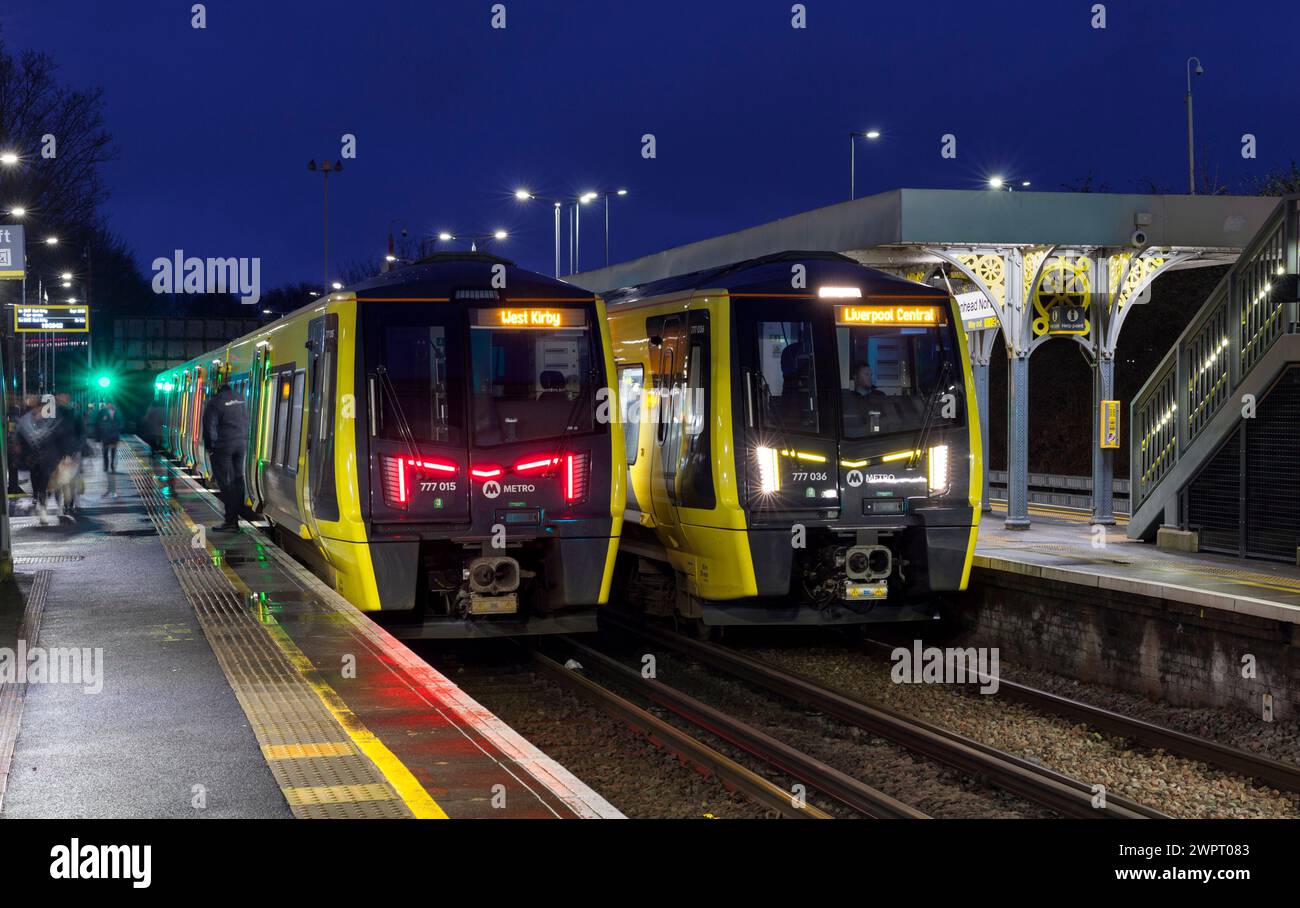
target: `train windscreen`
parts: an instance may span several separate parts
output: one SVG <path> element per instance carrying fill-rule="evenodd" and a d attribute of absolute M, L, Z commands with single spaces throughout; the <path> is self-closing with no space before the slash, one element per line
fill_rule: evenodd
<path fill-rule="evenodd" d="M 407 428 L 416 440 L 457 445 L 463 441 L 463 366 L 456 337 L 459 324 L 458 314 L 450 311 L 440 312 L 431 307 L 394 304 L 371 304 L 368 308 L 369 359 L 371 370 L 381 375 L 374 402 L 375 437 L 402 442 Z"/>
<path fill-rule="evenodd" d="M 471 400 L 475 445 L 482 447 L 558 437 L 563 434 L 593 431 L 597 399 L 593 373 L 595 366 L 592 328 L 589 308 L 557 307 L 544 309 L 481 309 L 472 314 L 470 334 Z"/>
<path fill-rule="evenodd" d="M 929 418 L 933 426 L 962 424 L 965 408 L 956 335 L 948 322 L 946 308 L 936 305 L 921 306 L 837 307 L 836 325 L 843 439 L 859 439 L 920 430 Z"/>

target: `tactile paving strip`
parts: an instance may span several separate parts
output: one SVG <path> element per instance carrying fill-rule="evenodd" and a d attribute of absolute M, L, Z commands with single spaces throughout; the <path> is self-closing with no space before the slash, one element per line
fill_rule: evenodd
<path fill-rule="evenodd" d="M 85 555 L 63 554 L 59 555 L 17 556 L 13 557 L 13 564 L 17 566 L 22 565 L 75 562 L 84 560 Z"/>
<path fill-rule="evenodd" d="M 21 720 L 25 684 L 8 683 L 0 685 L 0 806 L 2 806 Z M 18 629 L 18 639 L 34 644 L 38 642 L 40 621 L 53 572 L 47 570 L 36 572 L 25 604 L 24 613 Z"/>
<path fill-rule="evenodd" d="M 375 764 L 360 752 L 302 675 L 259 622 L 252 604 L 244 601 L 204 547 L 192 546 L 192 536 L 170 503 L 158 491 L 152 474 L 130 448 L 118 453 L 146 505 L 174 571 L 235 694 L 249 720 L 269 766 L 294 815 L 303 818 L 411 818 L 413 814 Z"/>

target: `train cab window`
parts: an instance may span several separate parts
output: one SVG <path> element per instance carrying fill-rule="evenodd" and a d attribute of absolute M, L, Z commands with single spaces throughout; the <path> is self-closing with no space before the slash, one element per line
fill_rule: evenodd
<path fill-rule="evenodd" d="M 644 377 L 644 366 L 636 365 L 619 368 L 619 407 L 624 429 L 626 461 L 629 466 L 634 465 L 637 461 L 639 446 L 640 422 L 643 404 L 642 392 Z"/>
<path fill-rule="evenodd" d="M 885 326 L 841 325 L 837 326 L 843 436 L 849 439 L 920 430 L 925 423 L 928 409 L 932 409 L 931 421 L 936 425 L 959 425 L 963 422 L 965 407 L 960 359 L 953 328 L 946 324 L 926 326 L 889 327 Z M 954 397 L 946 402 L 934 398 L 945 391 Z"/>
<path fill-rule="evenodd" d="M 761 428 L 812 434 L 820 432 L 813 326 L 810 321 L 759 321 L 756 325 L 756 371 L 759 378 L 757 420 Z"/>
<path fill-rule="evenodd" d="M 374 413 L 373 426 L 376 437 L 398 441 L 404 440 L 404 424 L 417 440 L 455 444 L 462 440 L 462 400 L 463 377 L 459 350 L 448 347 L 449 323 L 419 307 L 388 304 L 369 306 L 369 323 L 374 334 L 368 344 Z"/>
<path fill-rule="evenodd" d="M 485 446 L 556 437 L 566 432 L 591 432 L 594 427 L 596 396 L 592 378 L 592 335 L 585 310 L 564 310 L 574 314 L 556 327 L 504 326 L 478 316 L 471 325 L 471 396 L 475 445 Z"/>

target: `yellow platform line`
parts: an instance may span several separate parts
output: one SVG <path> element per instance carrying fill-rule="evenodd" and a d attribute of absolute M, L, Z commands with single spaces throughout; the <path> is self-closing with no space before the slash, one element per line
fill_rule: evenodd
<path fill-rule="evenodd" d="M 277 645 L 349 737 L 353 745 L 372 761 L 416 819 L 449 819 L 448 815 L 429 794 L 406 766 L 351 710 L 343 699 L 319 674 L 310 660 L 296 645 L 285 631 L 268 614 L 258 618 Z M 247 598 L 254 593 L 207 540 L 205 532 L 203 537 L 210 559 L 218 565 L 234 588 Z M 196 525 L 178 502 L 175 511 L 193 536 Z M 361 797 L 356 800 L 379 800 L 374 797 Z"/>

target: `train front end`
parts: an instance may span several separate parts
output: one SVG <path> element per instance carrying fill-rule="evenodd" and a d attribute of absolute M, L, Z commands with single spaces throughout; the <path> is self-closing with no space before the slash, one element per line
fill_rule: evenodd
<path fill-rule="evenodd" d="M 951 298 L 940 291 L 857 266 L 832 261 L 808 268 L 813 293 L 804 299 L 749 299 L 736 301 L 739 377 L 736 446 L 756 588 L 769 605 L 764 620 L 798 623 L 848 623 L 934 618 L 944 594 L 966 589 L 979 517 L 980 439 L 968 355 Z M 718 604 L 706 618 L 709 623 L 752 622 L 740 605 Z"/>
<path fill-rule="evenodd" d="M 408 611 L 420 619 L 414 636 L 447 637 L 571 632 L 594 629 L 596 606 L 608 598 L 624 503 L 624 476 L 614 451 L 622 449 L 621 425 L 608 418 L 609 339 L 603 304 L 592 295 L 488 256 L 449 257 L 428 271 L 429 282 L 372 285 L 358 292 L 365 445 L 367 452 L 369 549 L 381 608 Z"/>

